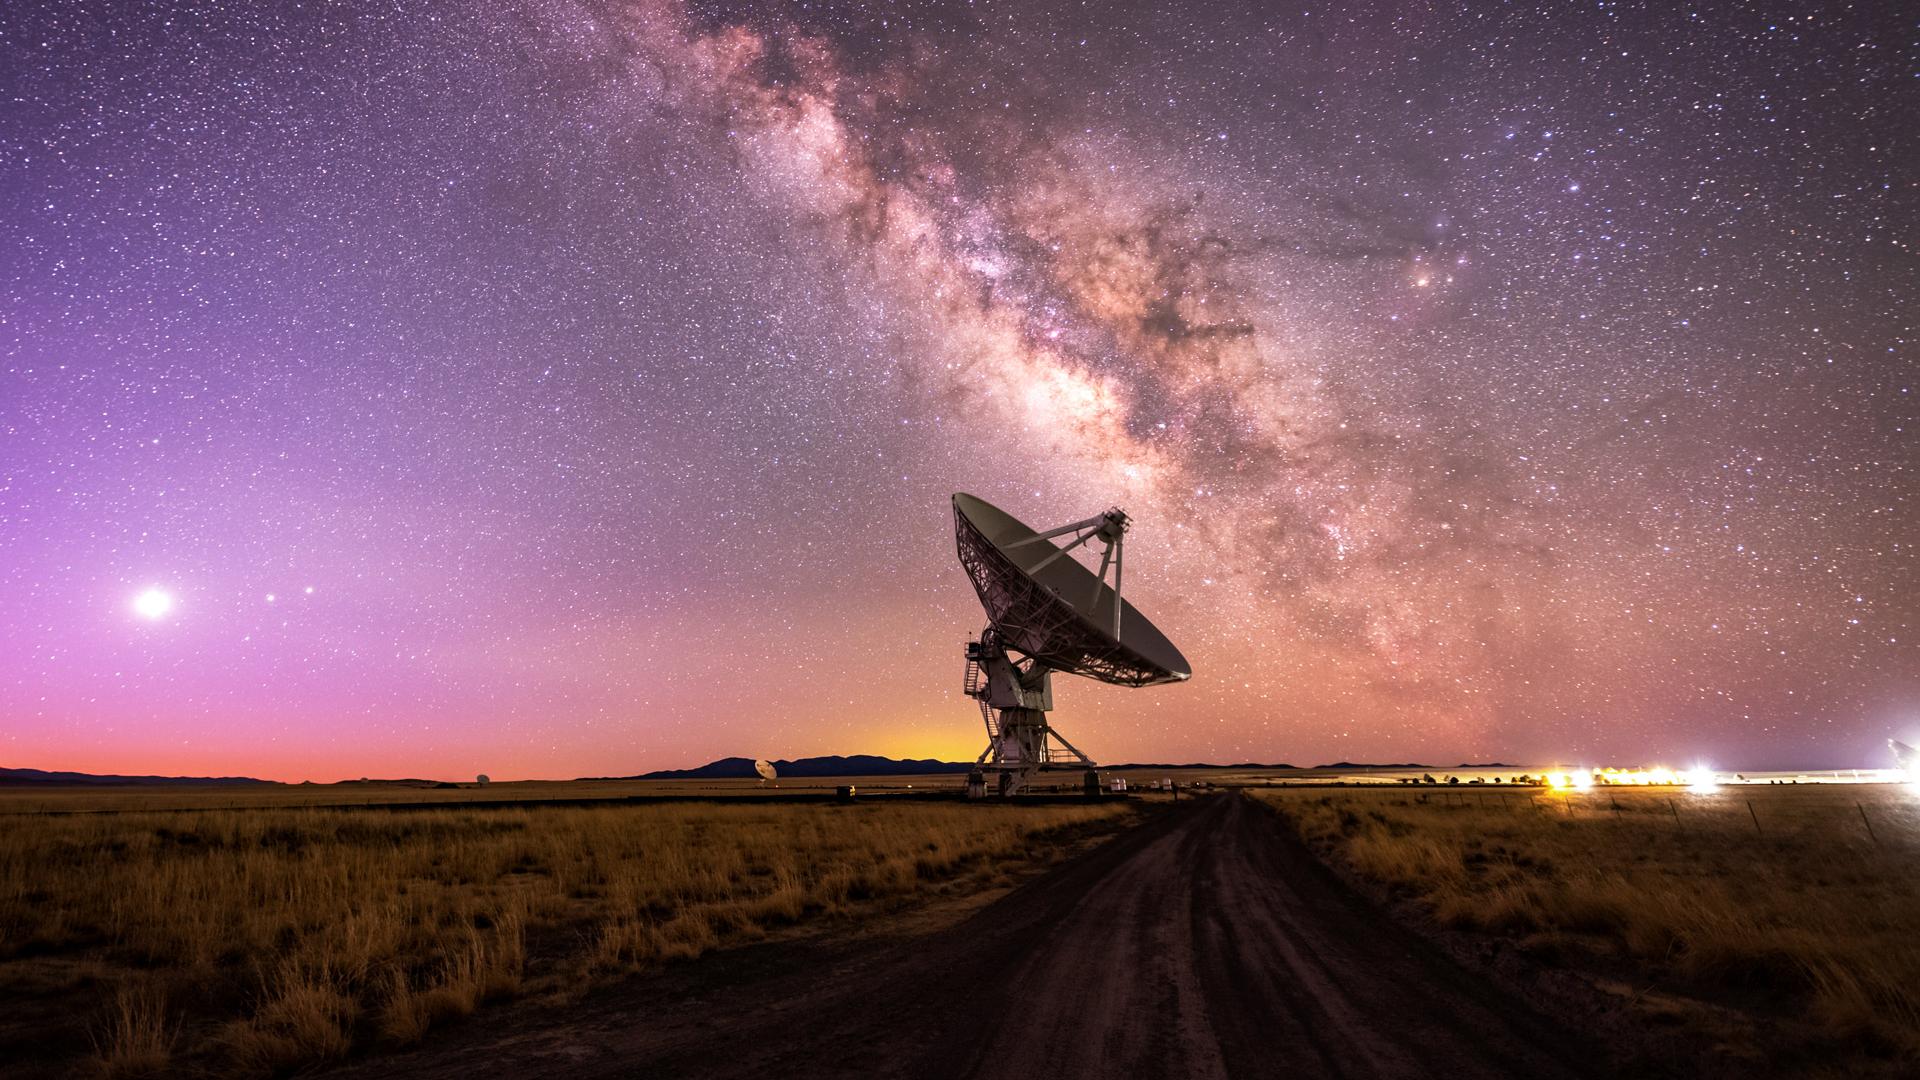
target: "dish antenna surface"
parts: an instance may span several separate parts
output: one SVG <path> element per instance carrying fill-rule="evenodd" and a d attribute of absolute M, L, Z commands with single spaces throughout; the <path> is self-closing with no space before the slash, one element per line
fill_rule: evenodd
<path fill-rule="evenodd" d="M 1118 685 L 1137 687 L 1184 681 L 1192 675 L 1188 661 L 1160 631 L 1123 598 L 1124 538 L 1132 522 L 1119 508 L 1041 533 L 975 496 L 956 493 L 953 500 L 958 555 L 988 616 L 989 626 L 966 650 L 965 693 L 979 702 L 989 741 L 976 763 L 978 771 L 997 773 L 1000 794 L 1014 794 L 1042 770 L 1076 768 L 1092 771 L 1096 764 L 1051 728 L 1045 716 L 1052 709 L 1051 673 L 1062 671 Z M 1075 549 L 1096 542 L 1104 548 L 1098 575 L 1068 555 Z M 1073 538 L 1062 546 L 1051 541 L 1069 535 Z"/>
<path fill-rule="evenodd" d="M 772 781 L 778 777 L 775 768 L 769 761 L 762 759 L 756 759 L 753 763 L 753 768 L 755 772 L 762 781 Z"/>

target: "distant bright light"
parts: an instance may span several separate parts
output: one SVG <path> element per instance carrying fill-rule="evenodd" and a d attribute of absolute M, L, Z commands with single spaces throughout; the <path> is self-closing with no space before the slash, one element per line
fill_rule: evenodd
<path fill-rule="evenodd" d="M 1594 785 L 1593 773 L 1591 769 L 1582 768 L 1572 774 L 1571 779 L 1572 786 L 1577 790 L 1582 792 L 1589 791 Z"/>
<path fill-rule="evenodd" d="M 1689 792 L 1696 794 L 1712 794 L 1718 791 L 1717 775 L 1707 766 L 1695 765 L 1693 768 L 1680 774 L 1681 780 L 1687 784 Z"/>
<path fill-rule="evenodd" d="M 156 586 L 145 590 L 137 595 L 133 602 L 133 608 L 138 615 L 149 620 L 157 620 L 165 616 L 173 608 L 173 598 L 165 591 Z"/>

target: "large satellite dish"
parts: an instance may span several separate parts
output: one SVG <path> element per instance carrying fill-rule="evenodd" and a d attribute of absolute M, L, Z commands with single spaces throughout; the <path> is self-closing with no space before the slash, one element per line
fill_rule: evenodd
<path fill-rule="evenodd" d="M 990 740 L 975 765 L 1000 775 L 1000 793 L 1010 794 L 1026 784 L 1035 772 L 1051 768 L 1093 768 L 1095 764 L 1049 727 L 1045 715 L 1052 707 L 1050 675 L 1058 670 L 1118 685 L 1137 687 L 1184 681 L 1192 675 L 1188 661 L 1161 632 L 1122 597 L 1125 535 L 1132 522 L 1119 508 L 1054 529 L 1037 531 L 974 495 L 955 494 L 953 501 L 958 555 L 988 616 L 989 626 L 979 641 L 968 644 L 965 692 L 979 701 Z M 1098 542 L 1103 550 L 1098 574 L 1070 556 L 1074 549 Z M 969 789 L 984 794 L 984 780 Z M 1062 546 L 1051 541 L 1071 535 Z"/>
<path fill-rule="evenodd" d="M 777 778 L 776 768 L 768 761 L 763 759 L 756 759 L 753 763 L 753 768 L 757 776 L 763 781 L 770 781 Z"/>
<path fill-rule="evenodd" d="M 1040 533 L 983 500 L 963 493 L 953 496 L 959 554 L 991 622 L 1009 646 L 1054 668 L 1120 685 L 1141 686 L 1186 680 L 1191 674 L 1190 664 L 1163 634 L 1121 597 L 1124 534 L 1131 521 L 1117 508 L 1101 516 Z M 1099 577 L 1066 553 L 1096 538 L 1106 543 Z M 1072 532 L 1078 535 L 1063 548 L 1048 540 Z M 1111 565 L 1114 585 L 1106 585 L 1105 574 Z"/>

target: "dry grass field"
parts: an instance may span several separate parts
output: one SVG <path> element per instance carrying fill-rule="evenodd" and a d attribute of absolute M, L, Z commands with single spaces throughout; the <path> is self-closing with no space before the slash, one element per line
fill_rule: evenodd
<path fill-rule="evenodd" d="M 1903 785 L 1728 786 L 1708 795 L 1673 789 L 1597 789 L 1588 793 L 1406 788 L 1300 789 L 1259 793 L 1285 813 L 1308 841 L 1336 862 L 1423 908 L 1441 927 L 1508 937 L 1539 961 L 1587 972 L 1599 986 L 1627 995 L 1649 1022 L 1689 1026 L 1719 1042 L 1723 1056 L 1777 1069 L 1845 1075 L 1866 1067 L 1901 1072 L 1920 1066 L 1920 797 Z"/>
<path fill-rule="evenodd" d="M 0 787 L 0 814 L 193 809 L 257 809 L 269 807 L 338 807 L 539 802 L 620 802 L 634 798 L 776 797 L 824 793 L 851 782 L 864 793 L 897 793 L 934 790 L 961 791 L 965 783 L 962 775 L 946 774 L 919 776 L 782 778 L 771 783 L 754 780 L 595 780 L 498 782 L 489 784 L 374 781 L 283 785 L 110 785 L 67 787 L 32 785 Z"/>
<path fill-rule="evenodd" d="M 823 917 L 871 912 L 916 896 L 981 888 L 1030 848 L 1062 850 L 1077 836 L 1115 826 L 1128 810 L 1109 805 L 1012 807 L 955 803 L 765 804 L 682 803 L 512 808 L 455 805 L 398 811 L 273 805 L 285 792 L 268 791 L 267 805 L 252 808 L 71 813 L 0 812 L 0 995 L 10 1006 L 0 1024 L 0 1058 L 27 1072 L 139 1075 L 180 1068 L 260 1075 L 284 1074 L 420 1038 L 431 1027 L 501 998 L 571 994 L 602 980 Z M 112 793 L 81 792 L 74 804 L 97 809 Z"/>

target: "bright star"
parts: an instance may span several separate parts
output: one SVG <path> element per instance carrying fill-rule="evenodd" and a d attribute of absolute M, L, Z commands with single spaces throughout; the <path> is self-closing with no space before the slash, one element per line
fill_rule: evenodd
<path fill-rule="evenodd" d="M 142 617 L 151 620 L 157 620 L 165 616 L 173 606 L 173 598 L 165 591 L 156 586 L 145 590 L 136 596 L 133 602 L 134 611 Z"/>

